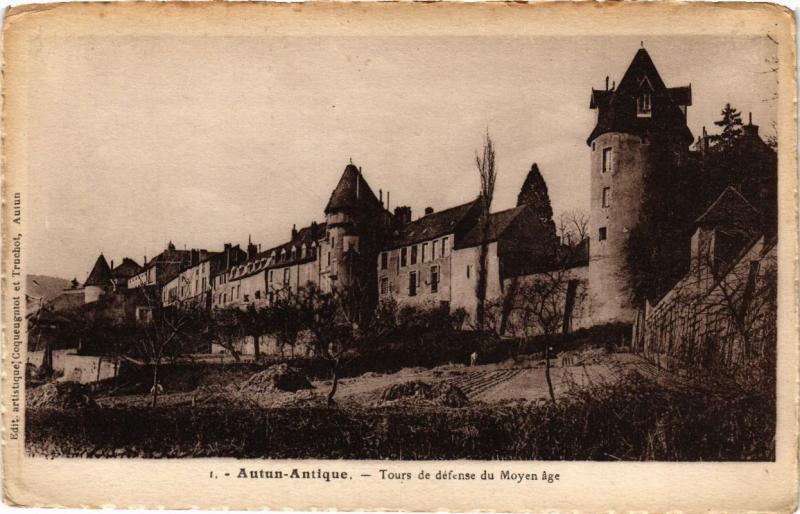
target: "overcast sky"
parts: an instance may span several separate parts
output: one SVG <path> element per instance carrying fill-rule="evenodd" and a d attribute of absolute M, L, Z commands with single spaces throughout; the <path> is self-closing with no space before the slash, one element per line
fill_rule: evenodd
<path fill-rule="evenodd" d="M 179 247 L 219 250 L 225 242 L 246 243 L 249 234 L 265 247 L 287 241 L 291 227 L 324 220 L 323 208 L 350 157 L 375 191 L 391 191 L 391 206 L 410 205 L 416 219 L 427 205 L 439 210 L 473 199 L 479 187 L 473 159 L 487 127 L 496 143 L 499 175 L 494 210 L 511 207 L 532 162 L 537 162 L 546 180 L 555 212 L 588 206 L 589 150 L 585 141 L 593 127 L 595 112 L 588 108 L 591 87 L 602 88 L 607 74 L 618 83 L 642 41 L 668 86 L 692 85 L 694 105 L 689 108 L 688 125 L 696 137 L 703 125 L 711 127 L 725 101 L 754 116 L 764 135 L 774 134 L 776 80 L 765 61 L 776 54 L 770 39 L 671 38 L 387 37 L 264 37 L 228 38 L 151 37 L 42 39 L 33 72 L 39 79 L 27 97 L 30 113 L 27 219 L 29 272 L 84 280 L 101 250 L 110 259 L 153 257 L 171 240 Z"/>

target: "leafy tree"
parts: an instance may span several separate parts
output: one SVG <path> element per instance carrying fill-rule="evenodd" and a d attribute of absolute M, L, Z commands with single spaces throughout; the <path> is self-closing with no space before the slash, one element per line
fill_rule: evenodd
<path fill-rule="evenodd" d="M 722 128 L 722 133 L 711 138 L 723 147 L 728 146 L 743 134 L 741 113 L 727 102 L 721 112 L 722 118 L 714 123 L 717 126 Z"/>
<path fill-rule="evenodd" d="M 531 205 L 538 218 L 542 220 L 552 220 L 553 214 L 546 183 L 536 163 L 533 164 L 518 195 L 517 206 L 526 205 Z"/>

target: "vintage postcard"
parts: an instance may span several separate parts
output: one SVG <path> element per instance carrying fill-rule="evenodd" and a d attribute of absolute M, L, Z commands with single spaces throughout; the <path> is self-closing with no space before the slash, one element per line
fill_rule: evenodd
<path fill-rule="evenodd" d="M 5 502 L 27 506 L 309 510 L 790 512 L 796 508 L 798 388 L 795 31 L 793 13 L 772 4 L 586 3 L 384 3 L 80 3 L 17 7 L 5 13 L 3 40 L 3 450 Z"/>

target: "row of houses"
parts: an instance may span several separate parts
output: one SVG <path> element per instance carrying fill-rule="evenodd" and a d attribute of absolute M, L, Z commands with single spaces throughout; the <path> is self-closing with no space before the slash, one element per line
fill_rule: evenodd
<path fill-rule="evenodd" d="M 696 189 L 676 192 L 698 200 L 690 211 L 715 203 L 709 213 L 715 213 L 737 193 L 747 204 L 732 202 L 736 210 L 756 210 L 747 240 L 731 239 L 723 229 L 716 230 L 715 254 L 729 259 L 760 235 L 769 242 L 776 228 L 777 156 L 760 136 L 752 120 L 738 128 L 740 135 L 724 145 L 715 143 L 706 133 L 695 142 L 686 122 L 692 100 L 691 86 L 666 87 L 646 49 L 638 50 L 619 84 L 591 90 L 589 108 L 597 111 L 596 124 L 588 139 L 590 198 L 586 227 L 578 240 L 563 242 L 557 234 L 546 183 L 536 163 L 525 176 L 515 207 L 490 214 L 484 221 L 479 198 L 438 211 L 429 206 L 415 219 L 408 205 L 390 209 L 381 189 L 376 196 L 360 168 L 351 163 L 346 165 L 317 221 L 298 229 L 295 225 L 284 242 L 264 249 L 249 241 L 245 249 L 226 243 L 220 251 L 176 249 L 172 243 L 160 254 L 140 266 L 129 259 L 115 269 L 101 254 L 84 287 L 88 303 L 123 289 L 160 306 L 194 304 L 210 309 L 261 307 L 270 305 L 281 291 L 295 291 L 312 283 L 326 293 L 338 288 L 357 288 L 368 306 L 388 297 L 403 305 L 464 309 L 470 318 L 476 319 L 478 307 L 477 291 L 483 252 L 486 256 L 486 300 L 508 298 L 510 291 L 531 286 L 569 268 L 563 302 L 576 320 L 557 320 L 564 329 L 611 323 L 636 324 L 637 342 L 658 337 L 658 324 L 671 301 L 665 294 L 683 271 L 683 257 L 678 256 L 674 272 L 655 287 L 642 288 L 631 267 L 631 236 L 643 219 L 650 177 L 691 176 Z M 689 242 L 690 217 L 686 226 L 665 235 L 675 248 Z M 725 217 L 705 215 L 698 224 L 723 228 Z M 653 246 L 664 243 L 653 234 Z"/>
<path fill-rule="evenodd" d="M 270 305 L 280 291 L 296 291 L 312 283 L 327 292 L 342 286 L 360 287 L 373 303 L 382 298 L 394 298 L 400 305 L 461 307 L 474 316 L 481 246 L 487 246 L 487 299 L 499 294 L 506 279 L 526 273 L 533 261 L 545 259 L 558 244 L 545 184 L 535 163 L 524 184 L 516 207 L 491 214 L 485 226 L 480 221 L 482 211 L 479 199 L 438 212 L 429 207 L 418 219 L 412 219 L 411 208 L 402 205 L 391 212 L 384 206 L 382 193 L 376 197 L 359 168 L 349 163 L 345 169 L 326 206 L 324 220 L 299 229 L 293 227 L 288 241 L 264 250 L 249 241 L 245 250 L 227 243 L 221 252 L 201 249 L 178 250 L 171 241 L 164 251 L 141 266 L 126 258 L 126 283 L 113 280 L 119 271 L 107 265 L 104 256 L 99 257 L 86 283 L 86 302 L 92 302 L 123 288 L 129 291 L 150 290 L 160 306 L 195 305 L 207 308 L 260 308 Z"/>

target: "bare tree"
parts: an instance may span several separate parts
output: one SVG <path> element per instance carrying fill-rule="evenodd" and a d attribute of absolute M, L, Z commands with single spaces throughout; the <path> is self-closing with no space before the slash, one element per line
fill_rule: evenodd
<path fill-rule="evenodd" d="M 564 338 L 570 331 L 574 308 L 582 301 L 585 291 L 571 271 L 576 256 L 570 247 L 563 247 L 553 258 L 550 269 L 514 281 L 513 286 L 506 288 L 505 296 L 496 300 L 494 304 L 499 322 L 494 324 L 502 330 L 501 335 L 511 335 L 527 341 L 540 335 L 544 341 L 545 375 L 551 400 L 555 402 L 555 394 L 551 376 L 551 365 L 550 360 L 559 350 Z M 561 334 L 561 343 L 557 334 Z"/>
<path fill-rule="evenodd" d="M 152 314 L 149 320 L 141 326 L 141 330 L 138 336 L 139 348 L 147 363 L 152 367 L 153 379 L 151 392 L 152 398 L 151 406 L 156 407 L 160 388 L 160 368 L 164 361 L 169 358 L 175 359 L 185 351 L 184 344 L 192 338 L 198 338 L 201 331 L 207 327 L 203 326 L 207 320 L 207 315 L 199 310 L 191 306 L 174 305 L 166 307 L 162 307 L 160 302 L 161 282 L 157 281 L 156 285 L 144 287 L 141 292 Z"/>
<path fill-rule="evenodd" d="M 315 284 L 310 283 L 305 287 L 300 289 L 295 296 L 303 326 L 313 334 L 313 340 L 315 355 L 328 361 L 331 367 L 332 385 L 326 399 L 329 406 L 335 405 L 334 397 L 338 387 L 340 358 L 355 338 L 353 324 L 347 324 L 342 317 L 342 305 L 348 301 L 344 298 L 340 288 L 335 288 L 329 293 L 324 292 Z"/>
<path fill-rule="evenodd" d="M 240 322 L 241 312 L 235 308 L 215 309 L 210 315 L 208 322 L 208 332 L 213 342 L 220 345 L 231 354 L 236 362 L 240 362 L 240 353 L 239 346 L 243 340 L 245 332 Z"/>
<path fill-rule="evenodd" d="M 650 312 L 645 322 L 644 350 L 652 359 L 664 354 L 684 363 L 689 368 L 702 368 L 704 372 L 722 373 L 747 382 L 764 379 L 772 380 L 775 357 L 777 294 L 777 266 L 774 256 L 767 251 L 756 252 L 761 247 L 757 243 L 746 252 L 732 258 L 721 258 L 712 251 L 710 241 L 701 239 L 700 247 L 686 275 Z"/>
<path fill-rule="evenodd" d="M 480 214 L 479 223 L 482 237 L 478 267 L 478 280 L 476 288 L 477 305 L 476 316 L 477 325 L 479 330 L 484 330 L 486 296 L 488 277 L 488 248 L 490 213 L 497 173 L 495 166 L 495 152 L 492 140 L 487 129 L 485 137 L 482 154 L 476 154 L 476 164 L 480 179 Z"/>
<path fill-rule="evenodd" d="M 276 339 L 282 355 L 287 345 L 291 350 L 291 355 L 294 356 L 294 349 L 296 345 L 298 336 L 303 329 L 303 314 L 298 304 L 298 300 L 289 288 L 277 291 L 271 304 L 266 308 L 259 311 L 264 329 L 268 333 L 272 334 Z"/>
<path fill-rule="evenodd" d="M 586 212 L 578 209 L 574 209 L 563 213 L 559 217 L 558 233 L 561 239 L 562 244 L 571 246 L 580 243 L 588 238 L 589 215 Z"/>

